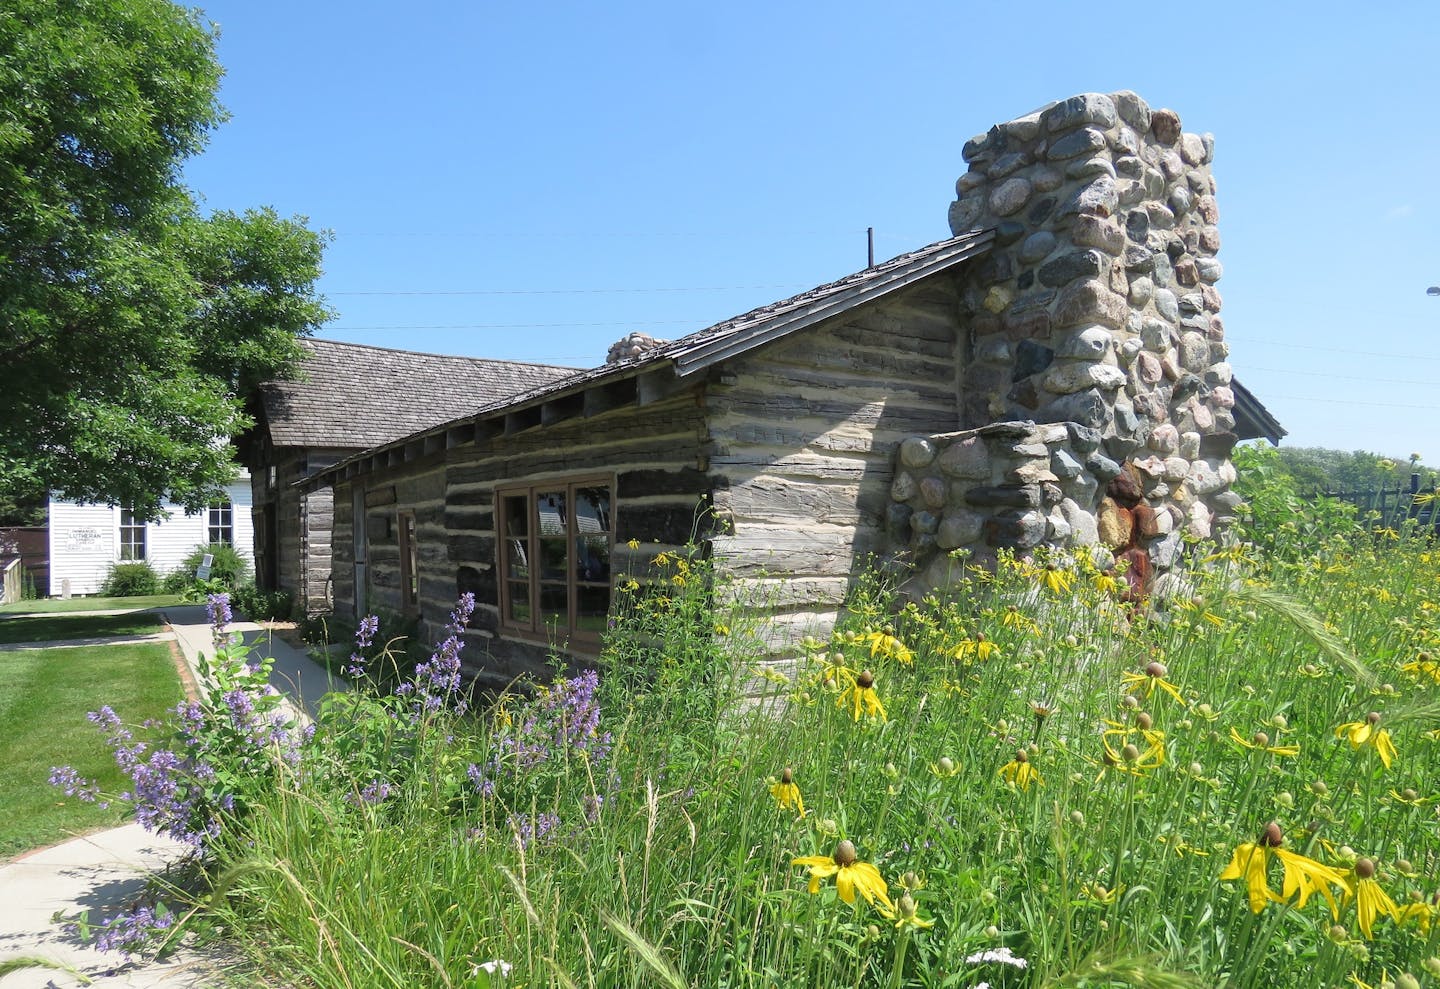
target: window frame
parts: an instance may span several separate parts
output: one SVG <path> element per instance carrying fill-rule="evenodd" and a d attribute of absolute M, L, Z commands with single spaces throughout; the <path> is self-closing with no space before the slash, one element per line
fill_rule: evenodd
<path fill-rule="evenodd" d="M 418 615 L 420 610 L 418 540 L 418 532 L 415 512 L 411 510 L 397 511 L 396 523 L 399 554 L 399 575 L 401 610 L 405 614 Z"/>
<path fill-rule="evenodd" d="M 234 548 L 234 503 L 230 498 L 210 503 L 206 510 L 207 545 L 223 544 Z M 217 514 L 223 521 L 217 522 Z M 221 538 L 216 538 L 217 529 Z"/>
<path fill-rule="evenodd" d="M 148 558 L 148 544 L 147 523 L 135 520 L 133 509 L 121 508 L 118 515 L 117 559 L 121 562 L 145 562 Z M 134 549 L 138 545 L 138 555 L 134 555 Z"/>
<path fill-rule="evenodd" d="M 614 474 L 561 476 L 537 483 L 497 485 L 494 490 L 494 512 L 496 539 L 496 582 L 501 630 L 518 637 L 549 643 L 552 639 L 562 645 L 599 648 L 602 640 L 602 629 L 583 629 L 579 623 L 579 589 L 605 586 L 607 619 L 614 603 L 615 575 L 613 565 L 615 543 L 616 487 Z M 541 558 L 538 496 L 543 493 L 564 492 L 569 507 L 575 505 L 577 489 L 604 487 L 609 495 L 609 527 L 602 533 L 582 533 L 607 536 L 607 559 L 612 562 L 604 580 L 582 580 L 577 577 L 574 555 L 580 531 L 577 526 L 577 512 L 566 511 L 566 626 L 546 621 L 541 604 L 541 585 L 546 583 L 538 570 L 527 563 Z M 510 566 L 517 543 L 522 543 L 524 579 L 527 589 L 528 620 L 512 618 L 512 604 L 517 602 L 510 585 L 521 583 Z M 506 498 L 525 498 L 526 531 L 518 536 L 511 536 L 506 508 Z"/>

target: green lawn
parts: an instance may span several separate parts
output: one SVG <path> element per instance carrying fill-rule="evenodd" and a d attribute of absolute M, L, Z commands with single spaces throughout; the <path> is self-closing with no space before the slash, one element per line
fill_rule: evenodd
<path fill-rule="evenodd" d="M 142 609 L 169 606 L 181 603 L 180 595 L 155 595 L 139 597 L 79 597 L 66 600 L 58 598 L 35 600 L 26 600 L 6 605 L 0 605 L 0 614 L 31 614 L 124 609 Z"/>
<path fill-rule="evenodd" d="M 62 615 L 34 617 L 0 618 L 0 644 L 13 643 L 34 643 L 75 639 L 144 635 L 160 631 L 161 615 L 153 612 L 137 612 L 128 614 L 99 616 L 81 615 Z"/>
<path fill-rule="evenodd" d="M 86 713 L 108 703 L 129 722 L 157 718 L 183 698 L 181 682 L 168 643 L 0 652 L 0 773 L 0 860 L 94 829 L 119 823 L 124 815 L 121 806 L 105 810 L 69 797 L 47 783 L 52 766 L 71 765 L 85 778 L 98 781 L 103 791 L 120 792 L 128 783 L 116 767 L 101 735 L 86 719 Z"/>

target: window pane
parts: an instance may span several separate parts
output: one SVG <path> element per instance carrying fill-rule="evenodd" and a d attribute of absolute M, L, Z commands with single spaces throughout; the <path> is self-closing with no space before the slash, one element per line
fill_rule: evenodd
<path fill-rule="evenodd" d="M 523 495 L 512 495 L 503 497 L 502 516 L 506 534 L 511 537 L 522 538 L 528 535 L 528 524 L 529 514 L 527 510 L 527 498 Z"/>
<path fill-rule="evenodd" d="M 605 486 L 587 486 L 575 488 L 576 501 L 575 510 L 577 533 L 590 533 L 609 532 L 611 528 L 610 497 L 609 488 Z"/>
<path fill-rule="evenodd" d="M 538 523 L 538 531 L 541 536 L 563 536 L 567 530 L 567 515 L 566 492 L 560 491 L 537 493 L 536 500 Z"/>
<path fill-rule="evenodd" d="M 605 629 L 610 600 L 610 587 L 606 586 L 581 586 L 577 588 L 577 617 L 576 624 L 577 630 L 598 633 Z"/>
<path fill-rule="evenodd" d="M 577 552 L 575 564 L 575 578 L 580 581 L 589 582 L 608 582 L 610 577 L 610 543 L 608 535 L 579 535 L 576 541 Z M 582 520 L 577 514 L 577 522 Z"/>
<path fill-rule="evenodd" d="M 539 542 L 539 549 L 541 572 L 541 578 L 547 580 L 565 580 L 567 573 L 568 541 L 563 538 L 541 538 Z"/>
<path fill-rule="evenodd" d="M 542 582 L 540 586 L 540 618 L 547 628 L 553 624 L 563 633 L 569 629 L 567 586 L 563 583 L 554 583 Z"/>
<path fill-rule="evenodd" d="M 506 496 L 502 499 L 501 517 L 505 538 L 504 576 L 513 579 L 527 580 L 530 576 L 528 554 L 528 500 L 524 495 Z M 524 596 L 528 604 L 528 589 Z"/>
<path fill-rule="evenodd" d="M 512 621 L 528 625 L 532 617 L 531 607 L 529 597 L 530 592 L 528 583 L 524 582 L 508 581 L 507 586 L 509 605 L 507 618 Z"/>

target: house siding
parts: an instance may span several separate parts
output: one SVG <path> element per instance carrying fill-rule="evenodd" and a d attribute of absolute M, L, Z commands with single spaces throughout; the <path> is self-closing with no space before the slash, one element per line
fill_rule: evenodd
<path fill-rule="evenodd" d="M 749 604 L 770 610 L 771 646 L 778 650 L 804 632 L 827 633 L 856 574 L 869 556 L 887 548 L 885 530 L 895 446 L 917 432 L 957 428 L 961 405 L 958 384 L 965 342 L 953 279 L 937 278 L 730 362 L 706 394 L 707 422 L 712 439 L 710 462 L 717 515 L 728 521 L 731 532 L 714 537 L 716 559 L 736 578 L 731 587 Z"/>
<path fill-rule="evenodd" d="M 119 561 L 119 508 L 103 505 L 86 505 L 54 501 L 50 502 L 50 521 L 51 595 L 62 595 L 67 588 L 72 595 L 97 594 L 111 567 Z M 146 561 L 161 577 L 177 569 L 196 546 L 208 542 L 208 513 L 186 514 L 177 506 L 166 504 L 169 517 L 146 525 Z M 231 502 L 234 547 L 248 560 L 253 560 L 252 497 L 250 477 L 245 472 L 226 489 Z"/>
<path fill-rule="evenodd" d="M 275 448 L 267 446 L 256 462 L 252 481 L 253 503 L 252 521 L 258 581 L 264 586 L 289 591 L 308 614 L 329 609 L 331 592 L 331 530 L 333 523 L 333 495 L 328 487 L 303 494 L 294 484 L 354 452 L 349 449 L 312 450 L 301 448 Z M 275 513 L 274 533 L 270 532 L 265 513 Z M 269 478 L 273 467 L 274 481 Z"/>
<path fill-rule="evenodd" d="M 353 615 L 356 596 L 353 544 L 355 484 L 363 484 L 367 537 L 367 580 L 360 592 L 365 611 L 400 611 L 400 557 L 396 521 L 399 511 L 415 512 L 421 633 L 428 642 L 438 641 L 459 593 L 474 592 L 477 603 L 464 657 L 468 674 L 487 686 L 500 686 L 523 674 L 545 672 L 552 645 L 501 628 L 496 554 L 495 488 L 593 475 L 614 480 L 613 574 L 641 571 L 650 555 L 686 543 L 695 532 L 702 503 L 710 492 L 710 481 L 702 467 L 707 437 L 698 385 L 663 401 L 533 428 L 455 448 L 420 461 L 339 484 L 334 493 L 334 597 L 337 614 Z M 641 551 L 631 552 L 625 544 L 632 538 L 643 542 Z"/>

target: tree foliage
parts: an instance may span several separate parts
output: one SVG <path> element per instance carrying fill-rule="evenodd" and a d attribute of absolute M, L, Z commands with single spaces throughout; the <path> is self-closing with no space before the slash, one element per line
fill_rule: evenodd
<path fill-rule="evenodd" d="M 213 30 L 198 14 L 163 0 L 15 0 L 0 10 L 0 364 L 6 371 L 0 406 L 0 494 L 47 489 L 69 499 L 123 504 L 153 518 L 165 499 L 193 510 L 204 506 L 235 473 L 228 441 L 248 424 L 242 410 L 245 391 L 261 379 L 291 374 L 302 356 L 297 340 L 329 317 L 315 290 L 325 238 L 269 209 L 202 216 L 180 178 L 181 163 L 201 150 L 209 131 L 222 121 Z"/>

